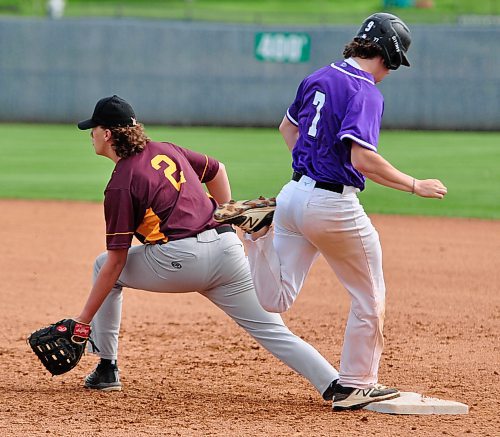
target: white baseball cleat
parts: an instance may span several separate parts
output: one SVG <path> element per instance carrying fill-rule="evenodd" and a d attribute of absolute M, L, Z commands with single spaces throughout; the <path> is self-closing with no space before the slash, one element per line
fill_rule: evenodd
<path fill-rule="evenodd" d="M 238 201 L 232 200 L 219 206 L 214 213 L 214 220 L 220 223 L 227 223 L 236 225 L 244 231 L 248 233 L 253 233 L 260 230 L 265 226 L 271 225 L 276 207 L 276 198 L 266 198 L 261 196 L 257 199 L 252 200 Z"/>
<path fill-rule="evenodd" d="M 393 388 L 389 388 L 379 384 L 375 384 L 373 387 L 364 389 L 345 387 L 339 384 L 337 384 L 334 389 L 333 402 L 332 406 L 335 411 L 360 409 L 371 403 L 396 398 L 400 396 L 399 390 Z"/>

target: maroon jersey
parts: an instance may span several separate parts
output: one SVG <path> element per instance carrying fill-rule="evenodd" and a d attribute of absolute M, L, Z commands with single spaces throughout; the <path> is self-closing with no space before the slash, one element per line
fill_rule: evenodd
<path fill-rule="evenodd" d="M 215 200 L 205 192 L 202 183 L 211 181 L 218 172 L 219 162 L 205 155 L 185 149 L 170 143 L 148 142 L 144 150 L 138 154 L 118 161 L 105 191 L 104 205 L 106 225 L 106 249 L 118 249 L 129 248 L 134 234 L 142 243 L 158 243 L 190 237 L 219 225 L 211 218 L 217 205 Z"/>

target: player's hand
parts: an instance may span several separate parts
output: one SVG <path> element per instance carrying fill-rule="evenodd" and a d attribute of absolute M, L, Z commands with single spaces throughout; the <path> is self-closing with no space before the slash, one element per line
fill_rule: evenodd
<path fill-rule="evenodd" d="M 427 179 L 425 180 L 415 180 L 415 194 L 421 197 L 442 199 L 447 193 L 447 189 L 441 181 L 436 179 Z"/>

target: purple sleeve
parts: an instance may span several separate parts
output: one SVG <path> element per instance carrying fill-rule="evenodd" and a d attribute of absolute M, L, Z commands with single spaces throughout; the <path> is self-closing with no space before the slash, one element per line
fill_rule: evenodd
<path fill-rule="evenodd" d="M 299 86 L 294 102 L 290 106 L 287 111 L 286 116 L 290 122 L 296 126 L 299 124 L 298 117 L 299 112 L 302 105 L 303 96 L 304 80 Z"/>
<path fill-rule="evenodd" d="M 210 157 L 204 154 L 201 154 L 188 149 L 180 148 L 182 152 L 186 157 L 199 178 L 200 182 L 204 183 L 212 180 L 216 175 L 218 171 L 219 167 L 219 162 L 213 158 Z"/>
<path fill-rule="evenodd" d="M 106 246 L 108 250 L 119 249 L 125 249 L 130 247 L 134 233 L 134 210 L 130 191 L 125 189 L 107 189 L 105 193 L 104 208 L 106 227 Z"/>
<path fill-rule="evenodd" d="M 377 151 L 379 136 L 384 105 L 382 96 L 376 89 L 375 92 L 364 92 L 361 90 L 354 95 L 348 103 L 345 116 L 342 122 L 341 128 L 338 134 L 338 138 L 343 141 L 347 139 L 354 141 L 360 145 L 370 150 Z"/>

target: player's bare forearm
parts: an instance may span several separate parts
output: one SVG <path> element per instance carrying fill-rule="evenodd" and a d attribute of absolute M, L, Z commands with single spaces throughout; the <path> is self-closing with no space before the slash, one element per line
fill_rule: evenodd
<path fill-rule="evenodd" d="M 434 179 L 419 180 L 398 170 L 380 155 L 353 142 L 351 150 L 351 159 L 353 166 L 371 180 L 379 184 L 391 188 L 416 194 L 422 197 L 435 198 L 442 199 L 447 192 L 447 188 L 443 185 L 441 181 Z"/>
<path fill-rule="evenodd" d="M 367 177 L 375 182 L 388 187 L 404 191 L 412 192 L 413 186 L 413 177 L 403 173 L 394 167 L 380 155 L 373 151 L 365 148 L 353 142 L 351 150 L 351 159 L 353 166 Z"/>
<path fill-rule="evenodd" d="M 120 249 L 116 250 L 108 250 L 108 257 L 101 269 L 92 288 L 82 311 L 76 319 L 77 320 L 84 323 L 90 323 L 95 314 L 98 310 L 109 293 L 116 283 L 126 263 L 128 251 L 128 249 Z"/>
<path fill-rule="evenodd" d="M 410 179 L 406 179 L 408 183 L 398 183 L 379 175 L 376 173 L 371 173 L 364 170 L 363 175 L 374 182 L 384 186 L 402 191 L 413 192 L 413 177 L 406 175 Z"/>
<path fill-rule="evenodd" d="M 286 116 L 285 116 L 282 121 L 279 127 L 279 130 L 285 141 L 287 145 L 289 150 L 292 151 L 297 141 L 299 134 L 299 130 L 297 126 L 290 122 Z"/>
<path fill-rule="evenodd" d="M 219 169 L 215 177 L 210 182 L 206 182 L 206 186 L 211 196 L 216 200 L 218 204 L 222 204 L 231 200 L 231 190 L 230 185 L 225 167 L 222 163 L 219 163 Z"/>

